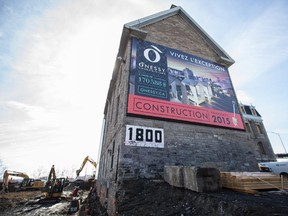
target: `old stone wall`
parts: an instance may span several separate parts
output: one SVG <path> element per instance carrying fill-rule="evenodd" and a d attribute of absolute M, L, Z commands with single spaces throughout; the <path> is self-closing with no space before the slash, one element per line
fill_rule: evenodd
<path fill-rule="evenodd" d="M 183 20 L 183 18 L 179 15 L 174 15 L 151 25 L 146 26 L 142 29 L 148 31 L 148 34 L 145 40 L 146 40 L 162 45 L 175 49 L 194 55 L 216 62 L 220 59 L 213 49 L 196 31 L 191 29 L 191 25 L 187 22 Z"/>
<path fill-rule="evenodd" d="M 119 178 L 163 178 L 164 165 L 178 165 L 191 166 L 210 167 L 217 168 L 221 171 L 258 171 L 255 155 L 257 151 L 257 147 L 253 140 L 247 139 L 246 132 L 230 130 L 212 127 L 169 122 L 148 120 L 141 120 L 134 118 L 129 118 L 128 124 L 160 128 L 164 128 L 165 142 L 164 148 L 158 148 L 122 146 L 118 167 L 118 172 Z"/>
<path fill-rule="evenodd" d="M 105 122 L 103 140 L 97 185 L 97 189 L 100 200 L 103 205 L 108 207 L 109 214 L 112 215 L 117 211 L 117 204 L 115 200 L 117 192 L 120 188 L 119 183 L 129 179 L 150 178 L 155 179 L 163 179 L 164 165 L 176 165 L 206 167 L 218 168 L 221 171 L 258 171 L 256 156 L 258 153 L 257 144 L 246 131 L 242 131 L 188 123 L 176 122 L 158 119 L 135 117 L 126 115 L 127 109 L 127 99 L 129 82 L 130 42 L 129 42 L 124 56 L 125 62 L 121 63 L 119 70 L 114 78 L 111 80 L 110 89 L 111 94 L 108 95 L 107 100 L 108 107 L 105 113 Z M 189 24 L 178 15 L 174 15 L 156 23 L 143 27 L 148 33 L 146 40 L 185 52 L 194 55 L 219 63 L 219 57 L 213 49 L 197 32 L 193 30 Z M 127 124 L 132 125 L 159 128 L 164 129 L 164 148 L 125 146 L 125 133 Z"/>

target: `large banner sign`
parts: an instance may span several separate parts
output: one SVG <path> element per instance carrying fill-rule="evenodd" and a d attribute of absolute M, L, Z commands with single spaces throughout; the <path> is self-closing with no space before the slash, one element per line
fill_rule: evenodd
<path fill-rule="evenodd" d="M 132 114 L 184 121 L 225 127 L 239 129 L 244 129 L 242 119 L 239 113 L 239 109 L 229 75 L 227 68 L 221 65 L 202 58 L 143 40 L 132 38 L 130 71 L 128 105 L 128 114 Z"/>

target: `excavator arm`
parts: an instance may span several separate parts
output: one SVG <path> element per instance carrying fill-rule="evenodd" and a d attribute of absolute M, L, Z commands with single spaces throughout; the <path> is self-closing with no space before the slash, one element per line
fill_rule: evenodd
<path fill-rule="evenodd" d="M 89 161 L 95 168 L 96 170 L 97 164 L 93 159 L 88 156 L 86 156 L 83 161 L 81 167 L 77 170 L 76 171 L 76 176 L 78 177 L 81 172 L 83 169 L 86 163 Z"/>
<path fill-rule="evenodd" d="M 52 166 L 49 173 L 48 178 L 47 182 L 48 181 L 50 181 L 52 179 L 56 179 L 56 174 L 54 165 L 52 165 Z"/>
<path fill-rule="evenodd" d="M 25 178 L 29 178 L 29 177 L 26 173 L 14 171 L 10 171 L 6 170 L 4 173 L 3 177 L 4 181 L 4 188 L 7 192 L 8 191 L 9 177 L 9 176 L 13 176 Z"/>
<path fill-rule="evenodd" d="M 46 184 L 44 190 L 43 188 L 43 192 L 45 197 L 46 198 L 42 201 L 52 199 L 57 199 L 61 197 L 63 190 L 65 182 L 65 178 L 56 178 L 56 174 L 54 165 L 53 164 L 50 170 Z"/>

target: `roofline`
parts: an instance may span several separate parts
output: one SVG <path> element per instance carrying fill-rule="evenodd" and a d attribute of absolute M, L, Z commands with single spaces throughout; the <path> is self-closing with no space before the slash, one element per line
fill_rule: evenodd
<path fill-rule="evenodd" d="M 124 25 L 124 28 L 129 29 L 131 29 L 143 31 L 141 28 L 148 25 L 152 24 L 168 17 L 178 14 L 192 26 L 199 34 L 214 50 L 219 56 L 220 58 L 219 60 L 229 67 L 233 64 L 235 63 L 235 62 L 224 49 L 211 38 L 205 30 L 201 28 L 201 27 L 184 9 L 180 6 L 172 6 L 172 8 L 152 15 L 133 21 L 128 23 Z"/>

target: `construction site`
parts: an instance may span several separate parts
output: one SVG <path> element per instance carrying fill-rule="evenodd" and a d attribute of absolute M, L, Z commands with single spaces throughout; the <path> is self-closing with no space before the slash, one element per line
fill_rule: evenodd
<path fill-rule="evenodd" d="M 208 215 L 225 215 L 230 216 L 257 215 L 261 216 L 266 215 L 288 215 L 287 200 L 287 188 L 288 180 L 284 189 L 269 186 L 268 182 L 259 181 L 258 177 L 261 176 L 265 179 L 269 178 L 274 179 L 274 184 L 277 176 L 265 175 L 258 173 L 254 173 L 254 177 L 244 174 L 240 177 L 241 173 L 237 173 L 238 177 L 232 180 L 236 186 L 230 186 L 230 189 L 224 187 L 215 192 L 197 192 L 183 188 L 172 186 L 166 182 L 159 180 L 132 180 L 123 182 L 122 185 L 125 189 L 125 193 L 121 193 L 118 198 L 121 203 L 118 208 L 117 215 L 129 216 L 138 215 L 197 215 L 201 216 Z M 4 193 L 0 194 L 0 215 L 6 216 L 11 215 L 91 215 L 108 216 L 107 209 L 101 204 L 97 195 L 96 188 L 92 185 L 88 190 L 87 183 L 81 184 L 69 184 L 65 186 L 61 195 L 57 200 L 51 200 L 43 202 L 44 197 L 41 191 L 23 191 Z M 227 185 L 227 172 L 224 176 Z M 78 189 L 76 196 L 75 192 L 75 185 Z M 262 188 L 270 188 L 263 191 Z M 252 192 L 251 188 L 256 188 Z"/>
<path fill-rule="evenodd" d="M 125 24 L 122 33 L 105 105 L 100 157 L 97 162 L 87 155 L 73 179 L 55 174 L 55 163 L 45 179 L 32 179 L 25 173 L 6 170 L 4 173 L 0 197 L 0 215 L 73 215 L 110 216 L 119 215 L 126 216 L 151 215 L 160 216 L 177 215 L 181 216 L 192 215 L 199 216 L 210 215 L 241 216 L 288 215 L 288 165 L 278 162 L 267 134 L 262 117 L 254 106 L 240 103 L 237 98 L 228 69 L 235 62 L 192 18 L 182 7 L 173 5 L 169 9 Z M 78 178 L 88 162 L 96 169 L 91 177 L 83 180 Z M 16 184 L 8 180 L 13 176 L 21 178 L 20 182 Z"/>
<path fill-rule="evenodd" d="M 38 215 L 63 214 L 65 215 L 74 213 L 79 211 L 81 204 L 87 199 L 89 192 L 93 187 L 96 181 L 94 172 L 87 179 L 80 178 L 80 174 L 87 163 L 90 163 L 96 172 L 97 164 L 91 157 L 86 156 L 83 161 L 79 169 L 76 170 L 76 178 L 68 178 L 56 176 L 56 170 L 53 164 L 48 175 L 43 178 L 39 179 L 30 178 L 26 173 L 22 172 L 6 170 L 3 175 L 3 181 L 0 185 L 0 198 L 1 202 L 0 207 L 0 215 L 15 215 L 19 214 Z M 48 210 L 50 206 L 52 210 Z"/>

